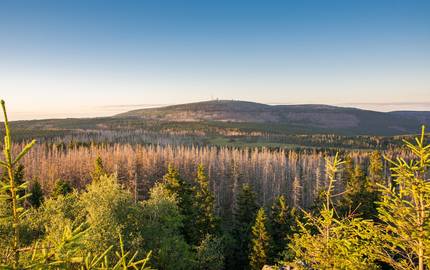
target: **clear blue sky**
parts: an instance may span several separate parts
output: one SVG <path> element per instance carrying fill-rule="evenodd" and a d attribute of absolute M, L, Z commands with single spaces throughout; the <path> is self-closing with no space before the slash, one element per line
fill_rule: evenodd
<path fill-rule="evenodd" d="M 176 1 L 132 1 L 72 0 L 32 1 L 2 0 L 0 4 L 0 97 L 7 100 L 13 119 L 50 117 L 106 115 L 149 104 L 171 104 L 204 100 L 215 98 L 249 100 L 267 103 L 313 103 L 346 104 L 382 110 L 399 109 L 430 109 L 430 1 L 398 0 L 345 0 L 221 1 Z"/>

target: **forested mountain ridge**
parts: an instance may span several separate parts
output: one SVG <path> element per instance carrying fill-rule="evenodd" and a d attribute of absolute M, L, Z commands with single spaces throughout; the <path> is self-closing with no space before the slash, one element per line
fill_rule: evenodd
<path fill-rule="evenodd" d="M 340 107 L 316 104 L 294 105 L 269 105 L 251 102 L 230 100 L 215 100 L 156 108 L 136 110 L 117 115 L 122 118 L 135 117 L 149 120 L 191 122 L 198 122 L 211 121 L 245 123 L 269 123 L 274 126 L 282 125 L 296 129 L 301 127 L 311 131 L 325 133 L 329 131 L 340 134 L 359 135 L 395 135 L 412 133 L 418 125 L 425 124 L 430 120 L 429 117 L 417 117 L 421 114 L 426 116 L 425 112 L 416 112 L 402 113 L 398 112 L 388 113 L 344 107 Z"/>
<path fill-rule="evenodd" d="M 407 117 L 412 119 L 417 120 L 423 123 L 429 123 L 430 121 L 430 111 L 392 111 L 394 112 L 389 112 L 389 114 L 403 117 Z"/>
<path fill-rule="evenodd" d="M 430 124 L 429 112 L 393 112 L 387 113 L 323 105 L 278 105 L 274 106 L 244 101 L 209 101 L 149 109 L 138 110 L 111 117 L 68 119 L 49 119 L 11 122 L 16 141 L 24 141 L 34 138 L 41 142 L 69 142 L 73 141 L 90 142 L 133 143 L 163 145 L 188 145 L 242 147 L 262 147 L 292 149 L 299 148 L 374 149 L 388 149 L 398 144 L 402 139 L 394 136 L 400 135 L 404 138 L 414 134 L 417 126 L 421 124 Z M 0 126 L 0 136 L 4 131 Z"/>

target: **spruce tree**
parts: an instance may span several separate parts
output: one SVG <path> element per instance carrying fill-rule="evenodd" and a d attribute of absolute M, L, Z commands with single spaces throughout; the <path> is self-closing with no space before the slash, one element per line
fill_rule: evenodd
<path fill-rule="evenodd" d="M 7 206 L 11 210 L 8 216 L 1 218 L 7 221 L 12 227 L 10 245 L 7 249 L 9 254 L 7 261 L 11 267 L 7 269 L 21 269 L 20 261 L 20 257 L 22 253 L 22 245 L 20 236 L 21 232 L 23 215 L 22 216 L 23 208 L 23 204 L 26 198 L 20 195 L 27 189 L 26 183 L 19 184 L 15 178 L 17 167 L 20 161 L 34 145 L 36 143 L 35 139 L 25 146 L 17 156 L 13 156 L 12 141 L 8 118 L 4 100 L 0 101 L 4 117 L 4 128 L 5 134 L 2 147 L 3 148 L 4 160 L 0 160 L 0 165 L 3 171 L 7 172 L 1 184 L 0 193 L 0 198 Z"/>
<path fill-rule="evenodd" d="M 358 192 L 363 189 L 366 185 L 366 177 L 364 172 L 362 168 L 359 164 L 356 164 L 354 169 L 354 173 L 350 183 L 348 185 L 348 191 L 349 189 L 352 193 L 357 192 Z"/>
<path fill-rule="evenodd" d="M 95 161 L 94 164 L 94 169 L 92 173 L 91 172 L 92 181 L 96 181 L 100 179 L 101 176 L 104 176 L 108 174 L 104 166 L 103 161 L 100 156 L 98 156 Z"/>
<path fill-rule="evenodd" d="M 270 253 L 270 262 L 273 263 L 279 258 L 287 246 L 288 242 L 288 237 L 292 236 L 294 223 L 295 222 L 294 217 L 291 213 L 295 211 L 290 209 L 287 205 L 286 199 L 284 195 L 280 195 L 274 202 L 271 208 L 270 219 L 270 232 L 272 239 L 272 243 Z"/>
<path fill-rule="evenodd" d="M 261 270 L 263 266 L 267 263 L 268 259 L 269 245 L 269 237 L 268 233 L 266 229 L 266 217 L 264 209 L 260 208 L 257 214 L 254 226 L 252 228 L 252 232 L 251 249 L 249 257 L 250 265 L 251 270 Z"/>
<path fill-rule="evenodd" d="M 24 165 L 20 164 L 18 164 L 14 172 L 15 176 L 14 177 L 16 185 L 19 186 L 25 183 L 26 182 L 24 178 L 25 176 L 25 169 Z M 22 190 L 17 193 L 22 197 L 26 194 L 25 190 Z"/>
<path fill-rule="evenodd" d="M 197 256 L 196 261 L 196 269 L 209 270 L 220 270 L 225 269 L 225 257 L 224 252 L 225 246 L 224 239 L 222 238 L 210 235 L 207 235 L 201 242 L 199 246 L 196 249 Z"/>
<path fill-rule="evenodd" d="M 381 252 L 380 259 L 389 264 L 396 270 L 419 270 L 430 269 L 430 183 L 429 179 L 430 163 L 430 144 L 425 143 L 425 129 L 423 125 L 421 136 L 416 139 L 416 145 L 406 141 L 404 142 L 412 154 L 412 158 L 409 162 L 400 157 L 395 161 L 390 161 L 393 165 L 392 171 L 393 183 L 386 186 L 378 185 L 382 194 L 378 210 L 380 219 L 384 225 L 382 230 L 383 248 L 384 252 Z"/>
<path fill-rule="evenodd" d="M 39 181 L 36 181 L 31 185 L 30 190 L 30 197 L 28 198 L 28 202 L 34 207 L 38 208 L 43 202 L 44 201 L 43 192 L 41 185 Z"/>
<path fill-rule="evenodd" d="M 356 164 L 354 168 L 353 172 L 345 188 L 346 189 L 342 198 L 338 204 L 338 209 L 341 214 L 346 215 L 352 213 L 363 218 L 370 219 L 375 219 L 377 214 L 375 200 L 376 202 L 378 198 L 378 194 L 372 189 L 368 189 L 368 179 L 365 174 L 362 168 L 359 164 Z M 353 165 L 346 161 L 345 164 L 349 175 L 353 166 Z"/>
<path fill-rule="evenodd" d="M 55 198 L 61 195 L 64 196 L 71 192 L 73 190 L 69 183 L 61 179 L 57 181 L 53 190 L 51 196 Z M 98 179 L 100 179 L 99 177 Z"/>
<path fill-rule="evenodd" d="M 342 179 L 344 187 L 347 189 L 354 177 L 354 162 L 350 155 L 347 155 L 344 161 L 344 169 L 342 173 Z"/>
<path fill-rule="evenodd" d="M 204 169 L 203 165 L 200 164 L 197 169 L 197 175 L 195 179 L 195 185 L 193 188 L 193 197 L 194 195 L 193 205 L 195 212 L 195 216 L 194 221 L 196 230 L 192 240 L 194 244 L 198 244 L 206 238 L 207 234 L 214 234 L 217 229 L 217 225 L 218 221 L 215 215 L 214 196 L 209 189 L 209 185 Z"/>
<path fill-rule="evenodd" d="M 370 191 L 374 191 L 378 189 L 378 184 L 384 184 L 383 165 L 383 159 L 379 151 L 375 151 L 371 154 L 370 158 L 370 162 L 368 170 L 368 175 L 367 180 L 368 188 Z"/>
<path fill-rule="evenodd" d="M 164 179 L 165 186 L 168 191 L 177 196 L 179 209 L 184 219 L 183 222 L 183 233 L 186 240 L 188 244 L 197 244 L 195 239 L 198 234 L 196 224 L 194 219 L 196 216 L 196 211 L 193 204 L 192 187 L 182 178 L 178 172 L 173 166 L 169 165 L 168 170 L 166 174 L 163 179 Z"/>
<path fill-rule="evenodd" d="M 306 266 L 306 269 L 349 269 L 353 270 L 372 269 L 377 269 L 375 263 L 377 251 L 377 231 L 374 226 L 373 222 L 354 217 L 353 215 L 342 216 L 338 216 L 332 200 L 333 196 L 334 185 L 341 166 L 343 163 L 336 155 L 333 161 L 327 160 L 328 187 L 325 193 L 325 202 L 320 213 L 317 216 L 309 212 L 304 212 L 306 218 L 306 222 L 298 221 L 299 233 L 295 234 L 289 246 L 294 254 L 294 260 L 296 264 Z"/>
<path fill-rule="evenodd" d="M 256 202 L 256 195 L 252 188 L 249 184 L 243 184 L 239 193 L 237 197 L 236 208 L 234 214 L 234 221 L 233 236 L 235 244 L 233 254 L 228 254 L 233 257 L 231 259 L 231 269 L 248 269 L 249 265 L 248 261 L 250 244 L 251 228 L 254 222 L 256 213 L 258 209 L 258 206 Z"/>

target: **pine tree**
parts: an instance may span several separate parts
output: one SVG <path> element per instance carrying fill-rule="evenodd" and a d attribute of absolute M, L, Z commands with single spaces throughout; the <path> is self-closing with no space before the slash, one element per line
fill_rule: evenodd
<path fill-rule="evenodd" d="M 209 185 L 204 169 L 203 165 L 200 164 L 197 169 L 197 175 L 195 181 L 195 185 L 193 188 L 193 196 L 194 194 L 193 206 L 195 210 L 195 216 L 194 220 L 196 229 L 196 233 L 193 237 L 192 241 L 196 244 L 198 244 L 203 240 L 204 240 L 207 234 L 212 234 L 216 233 L 218 220 L 215 216 L 214 203 L 214 196 L 209 189 Z"/>
<path fill-rule="evenodd" d="M 378 201 L 379 192 L 376 191 L 375 188 L 369 188 L 376 185 L 374 184 L 369 184 L 369 177 L 366 177 L 365 173 L 359 164 L 356 164 L 352 176 L 350 180 L 347 184 L 345 193 L 338 206 L 341 213 L 346 214 L 353 212 L 354 214 L 367 219 L 376 219 L 377 213 L 376 207 L 377 209 L 376 201 Z"/>
<path fill-rule="evenodd" d="M 352 193 L 358 192 L 362 190 L 366 185 L 366 178 L 363 170 L 359 164 L 356 164 L 354 169 L 354 173 L 350 183 L 348 184 L 347 189 Z"/>
<path fill-rule="evenodd" d="M 34 207 L 38 208 L 43 202 L 44 201 L 43 192 L 41 185 L 39 182 L 40 181 L 36 181 L 31 185 L 30 190 L 30 196 L 28 199 L 29 203 Z"/>
<path fill-rule="evenodd" d="M 353 180 L 355 172 L 354 169 L 354 162 L 350 155 L 347 155 L 344 161 L 344 169 L 342 173 L 342 179 L 344 187 L 348 190 L 352 180 Z"/>
<path fill-rule="evenodd" d="M 347 180 L 345 190 L 341 199 L 337 202 L 337 206 L 338 210 L 341 215 L 347 215 L 353 213 L 363 218 L 372 219 L 376 218 L 376 208 L 375 199 L 377 199 L 376 194 L 375 194 L 367 189 L 367 180 L 364 172 L 362 168 L 359 164 L 354 165 L 351 159 L 347 159 L 345 162 L 345 170 L 343 174 L 345 180 Z M 345 178 L 348 177 L 349 179 Z"/>
<path fill-rule="evenodd" d="M 383 159 L 379 151 L 375 151 L 371 154 L 370 159 L 370 164 L 368 170 L 367 184 L 370 191 L 374 191 L 378 189 L 378 184 L 384 184 L 383 165 Z"/>
<path fill-rule="evenodd" d="M 69 193 L 73 191 L 73 190 L 69 183 L 61 179 L 57 181 L 53 190 L 51 196 L 55 198 L 61 195 L 64 196 Z M 100 179 L 100 178 L 101 177 L 97 178 Z"/>
<path fill-rule="evenodd" d="M 430 269 L 430 183 L 429 179 L 430 159 L 430 144 L 425 143 L 425 129 L 423 125 L 420 139 L 416 137 L 416 144 L 405 141 L 406 146 L 413 154 L 412 160 L 408 161 L 398 157 L 397 161 L 388 160 L 393 164 L 392 173 L 394 179 L 394 183 L 387 186 L 379 185 L 382 196 L 379 209 L 378 207 L 379 218 L 383 223 L 382 235 L 384 251 L 381 254 L 381 260 L 389 264 L 396 270 L 410 270 L 415 269 L 419 270 Z"/>
<path fill-rule="evenodd" d="M 233 257 L 229 260 L 233 262 L 230 268 L 235 269 L 247 269 L 249 266 L 248 258 L 249 256 L 250 239 L 251 233 L 251 228 L 255 219 L 255 216 L 258 209 L 258 206 L 256 202 L 256 195 L 252 188 L 249 184 L 243 184 L 237 196 L 236 208 L 234 214 L 234 222 L 233 235 L 235 243 L 234 250 L 233 254 L 227 254 Z"/>
<path fill-rule="evenodd" d="M 341 217 L 338 216 L 332 201 L 334 186 L 340 167 L 343 163 L 336 155 L 333 161 L 327 160 L 328 187 L 325 193 L 325 201 L 321 212 L 317 215 L 308 212 L 304 212 L 307 222 L 298 221 L 298 225 L 300 229 L 299 233 L 295 234 L 289 246 L 294 253 L 295 261 L 298 265 L 305 265 L 307 269 L 349 269 L 353 270 L 370 269 L 376 269 L 375 261 L 376 255 L 377 230 L 371 221 L 360 219 L 350 215 Z"/>
<path fill-rule="evenodd" d="M 4 160 L 0 160 L 0 165 L 3 170 L 7 172 L 3 182 L 1 184 L 0 195 L 0 199 L 5 201 L 8 206 L 11 210 L 11 215 L 1 218 L 8 221 L 8 223 L 12 225 L 13 230 L 11 233 L 12 237 L 10 246 L 7 248 L 9 251 L 9 255 L 7 261 L 10 265 L 9 269 L 17 269 L 21 268 L 20 261 L 20 257 L 22 253 L 22 244 L 20 241 L 20 237 L 23 217 L 22 213 L 24 210 L 22 206 L 26 198 L 20 195 L 27 187 L 26 183 L 18 184 L 15 178 L 16 176 L 17 164 L 27 153 L 34 145 L 37 142 L 34 140 L 27 144 L 17 156 L 12 156 L 12 140 L 10 131 L 8 118 L 4 101 L 1 99 L 1 106 L 3 111 L 5 132 L 3 148 Z"/>
<path fill-rule="evenodd" d="M 271 208 L 270 221 L 270 234 L 272 238 L 272 243 L 270 255 L 270 262 L 273 263 L 276 261 L 287 246 L 288 242 L 288 237 L 292 236 L 294 223 L 295 222 L 294 217 L 292 214 L 295 211 L 290 209 L 287 205 L 285 196 L 281 194 L 274 202 Z"/>
<path fill-rule="evenodd" d="M 224 265 L 225 261 L 224 248 L 224 242 L 222 238 L 210 235 L 208 235 L 201 241 L 200 245 L 196 249 L 197 253 L 196 264 L 196 269 L 209 270 L 220 270 L 225 269 Z"/>
<path fill-rule="evenodd" d="M 252 228 L 252 232 L 251 249 L 249 257 L 250 264 L 251 270 L 261 270 L 263 266 L 267 263 L 268 259 L 269 245 L 269 236 L 266 230 L 266 217 L 264 209 L 260 208 L 257 214 L 254 226 Z"/>
<path fill-rule="evenodd" d="M 193 204 L 192 187 L 182 178 L 178 172 L 173 166 L 169 165 L 168 170 L 166 174 L 163 179 L 164 179 L 165 186 L 168 191 L 177 196 L 178 200 L 178 204 L 180 211 L 184 218 L 183 223 L 183 233 L 186 240 L 188 244 L 196 244 L 196 235 L 198 235 L 196 224 L 194 219 L 196 216 L 196 211 Z"/>
<path fill-rule="evenodd" d="M 92 173 L 91 172 L 92 181 L 96 181 L 100 179 L 101 176 L 104 176 L 108 174 L 104 166 L 103 161 L 100 156 L 98 156 L 95 161 L 94 164 L 94 169 Z"/>
<path fill-rule="evenodd" d="M 25 176 L 24 166 L 22 164 L 18 164 L 14 172 L 15 175 L 14 178 L 16 185 L 19 186 L 25 183 L 26 182 L 24 178 Z M 22 197 L 25 195 L 26 191 L 25 190 L 21 190 L 17 193 Z"/>
<path fill-rule="evenodd" d="M 146 249 L 153 250 L 154 263 L 155 269 L 176 270 L 182 270 L 193 269 L 193 256 L 191 248 L 186 242 L 183 233 L 183 217 L 179 208 L 177 195 L 168 190 L 164 184 L 160 183 L 156 183 L 149 191 L 149 198 L 143 201 L 142 225 L 141 229 L 144 243 Z"/>

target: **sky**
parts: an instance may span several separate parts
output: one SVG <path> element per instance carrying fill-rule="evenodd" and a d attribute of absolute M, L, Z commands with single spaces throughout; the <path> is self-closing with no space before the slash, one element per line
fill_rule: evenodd
<path fill-rule="evenodd" d="M 254 101 L 271 104 L 296 104 L 311 103 L 350 106 L 384 111 L 395 110 L 430 110 L 430 0 L 292 0 L 272 1 L 176 0 L 168 1 L 50 0 L 1 0 L 0 5 L 0 97 L 6 100 L 11 118 L 15 120 L 23 119 L 104 116 L 139 108 L 208 100 L 217 98 Z"/>

